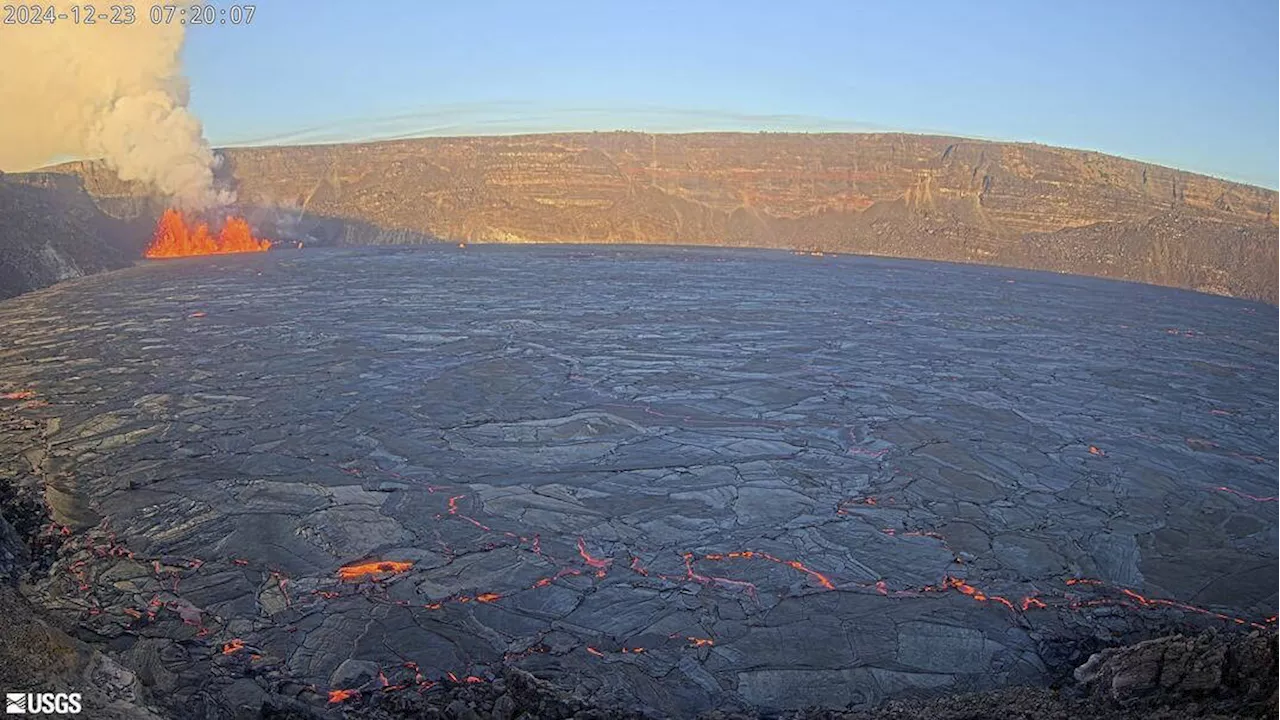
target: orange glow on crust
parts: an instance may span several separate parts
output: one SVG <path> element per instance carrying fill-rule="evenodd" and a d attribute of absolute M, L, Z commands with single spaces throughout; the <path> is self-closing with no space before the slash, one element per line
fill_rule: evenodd
<path fill-rule="evenodd" d="M 889 580 L 864 581 L 824 574 L 800 561 L 750 549 L 703 553 L 685 553 L 676 557 L 683 560 L 683 574 L 677 558 L 652 557 L 653 569 L 645 568 L 632 548 L 612 546 L 636 576 L 675 582 L 695 582 L 715 589 L 742 590 L 754 598 L 758 588 L 751 582 L 714 575 L 710 563 L 755 562 L 755 572 L 765 571 L 776 579 L 790 573 L 758 565 L 761 560 L 803 574 L 803 578 L 790 577 L 791 584 L 807 583 L 810 591 L 860 589 L 890 599 L 932 597 L 940 600 L 955 593 L 969 600 L 950 599 L 959 606 L 971 601 L 1008 608 L 1021 623 L 1030 620 L 1032 611 L 1042 615 L 1109 606 L 1137 613 L 1159 608 L 1193 612 L 1239 625 L 1274 629 L 1276 617 L 1259 622 L 1236 617 L 1169 599 L 1152 598 L 1103 580 L 1087 578 L 1061 578 L 1048 585 L 989 580 L 995 584 L 984 589 L 982 580 L 945 574 L 933 584 L 891 587 Z M 396 599 L 390 592 L 393 584 L 379 582 L 409 571 L 415 564 L 409 561 L 366 560 L 338 568 L 337 575 L 341 581 L 372 580 L 367 585 L 338 587 L 332 579 L 328 589 L 309 589 L 309 596 L 326 600 L 363 594 L 372 602 L 430 610 L 444 610 L 456 602 L 461 613 L 475 612 L 476 605 L 497 602 L 520 590 L 470 588 L 467 594 L 455 594 L 425 603 Z M 543 550 L 539 536 L 495 530 L 511 539 L 483 545 L 484 551 L 505 546 L 519 552 L 530 552 L 549 565 L 546 576 L 531 581 L 527 589 L 546 588 L 562 578 L 579 576 L 578 586 L 595 584 L 591 577 L 604 578 L 617 558 L 594 554 L 583 536 L 564 546 L 564 557 L 557 558 Z M 649 647 L 613 644 L 577 645 L 575 651 L 609 662 L 643 662 L 636 656 L 674 652 L 704 655 L 717 644 L 712 638 L 686 634 L 706 632 L 692 626 L 683 632 L 668 634 L 669 642 Z M 423 692 L 439 684 L 426 679 L 413 663 L 404 664 L 411 672 L 379 671 L 375 690 L 328 690 L 329 703 L 335 704 L 363 696 L 412 689 Z M 878 506 L 893 506 L 893 497 L 865 497 L 844 501 L 838 510 L 874 512 Z M 464 514 L 466 495 L 445 496 L 445 507 L 436 518 L 459 517 L 480 528 L 489 528 Z M 478 671 L 475 666 L 444 673 L 444 682 L 460 685 L 490 682 L 483 677 L 466 673 Z M 882 530 L 899 538 L 923 537 L 938 541 L 946 549 L 946 539 L 935 531 L 903 528 Z M 549 649 L 540 645 L 503 655 L 509 663 Z M 249 648 L 238 638 L 223 645 L 222 652 L 229 655 Z M 170 565 L 155 564 L 156 575 L 174 572 Z M 145 614 L 154 619 L 158 601 L 155 597 Z M 286 578 L 273 570 L 283 592 Z M 248 565 L 243 559 L 229 559 L 233 565 Z M 442 541 L 447 555 L 455 552 Z M 129 614 L 137 619 L 142 614 L 134 610 Z M 739 572 L 753 569 L 739 566 Z M 725 569 L 725 575 L 739 574 Z"/>
<path fill-rule="evenodd" d="M 940 586 L 926 588 L 926 590 L 942 590 L 953 589 L 980 602 L 995 602 L 1015 610 L 1013 603 L 1003 596 L 989 595 L 981 591 L 975 587 L 958 578 L 946 576 Z"/>
<path fill-rule="evenodd" d="M 1257 502 L 1277 502 L 1278 498 L 1273 496 L 1264 497 L 1249 494 L 1224 486 L 1216 486 L 1215 490 L 1232 494 Z"/>
<path fill-rule="evenodd" d="M 747 582 L 712 576 L 701 575 L 693 569 L 694 556 L 690 553 L 685 553 L 682 557 L 684 561 L 686 572 L 686 579 L 705 585 L 723 585 L 732 588 L 743 588 L 750 596 L 755 597 L 756 589 L 754 584 Z"/>
<path fill-rule="evenodd" d="M 1166 599 L 1149 598 L 1127 588 L 1121 588 L 1120 592 L 1141 607 L 1169 607 L 1212 617 L 1241 625 L 1247 624 L 1265 630 L 1267 625 L 1249 621 L 1243 618 L 1236 617 L 1213 611 L 1201 607 Z M 1270 618 L 1265 622 L 1271 622 Z"/>
<path fill-rule="evenodd" d="M 1063 583 L 1070 588 L 1083 586 L 1116 593 L 1110 597 L 1099 597 L 1091 599 L 1080 599 L 1069 593 L 1062 597 L 1049 597 L 1041 595 L 1026 595 L 1016 603 L 1004 596 L 990 594 L 957 577 L 945 576 L 941 583 L 913 589 L 899 590 L 890 590 L 883 580 L 868 586 L 880 594 L 889 597 L 918 597 L 920 593 L 934 593 L 956 591 L 976 601 L 998 604 L 1015 611 L 1039 610 L 1056 607 L 1074 610 L 1085 607 L 1116 606 L 1135 608 L 1151 608 L 1164 607 L 1203 615 L 1239 625 L 1246 625 L 1264 630 L 1276 621 L 1274 616 L 1262 622 L 1257 622 L 1174 600 L 1147 597 L 1127 588 L 1113 586 L 1100 580 L 1085 578 L 1067 578 Z"/>
<path fill-rule="evenodd" d="M 582 575 L 582 571 L 574 568 L 563 568 L 553 576 L 540 578 L 531 585 L 531 589 L 541 588 L 551 585 L 554 581 L 563 577 L 574 576 L 578 576 Z"/>
<path fill-rule="evenodd" d="M 355 581 L 384 574 L 398 574 L 408 571 L 414 563 L 407 561 L 374 561 L 341 567 L 338 571 L 339 579 L 346 581 Z"/>
<path fill-rule="evenodd" d="M 632 556 L 631 560 L 630 569 L 638 574 L 646 577 L 649 576 L 649 571 L 641 565 L 640 558 Z"/>
<path fill-rule="evenodd" d="M 594 557 L 587 551 L 584 538 L 579 537 L 577 541 L 577 547 L 579 554 L 588 566 L 596 569 L 596 576 L 602 578 L 606 575 L 608 569 L 612 562 L 612 559 L 603 559 Z"/>
<path fill-rule="evenodd" d="M 719 561 L 733 559 L 761 559 L 788 567 L 808 575 L 826 590 L 834 590 L 835 586 L 828 577 L 809 568 L 801 562 L 796 560 L 785 560 L 764 552 L 747 550 L 724 553 L 713 553 L 704 555 L 702 559 L 712 561 Z M 691 563 L 692 557 L 686 555 L 686 566 L 690 573 L 693 571 L 688 567 Z M 688 579 L 698 579 L 691 574 Z"/>
<path fill-rule="evenodd" d="M 865 497 L 861 498 L 850 498 L 839 502 L 836 506 L 836 515 L 848 515 L 850 506 L 856 506 L 875 507 L 880 504 L 876 497 Z"/>
<path fill-rule="evenodd" d="M 360 694 L 355 690 L 331 690 L 328 694 L 328 702 L 331 704 L 335 704 L 343 702 L 353 697 L 356 697 Z"/>
<path fill-rule="evenodd" d="M 466 495 L 457 495 L 449 498 L 447 502 L 448 514 L 464 520 L 482 530 L 490 531 L 493 529 L 488 526 L 471 517 L 461 513 L 458 505 L 458 501 L 466 497 Z"/>
<path fill-rule="evenodd" d="M 205 223 L 190 224 L 180 211 L 171 208 L 166 210 L 158 221 L 151 244 L 144 253 L 147 258 L 165 258 L 267 251 L 271 246 L 271 241 L 254 237 L 247 220 L 229 215 L 216 237 Z"/>

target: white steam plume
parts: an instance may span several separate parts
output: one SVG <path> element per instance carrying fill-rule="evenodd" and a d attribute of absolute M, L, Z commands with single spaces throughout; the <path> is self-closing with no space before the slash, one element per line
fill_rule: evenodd
<path fill-rule="evenodd" d="M 70 19 L 36 25 L 0 25 L 0 170 L 25 171 L 70 158 L 101 158 L 124 180 L 142 180 L 186 209 L 200 210 L 230 203 L 234 195 L 215 186 L 216 157 L 205 140 L 200 122 L 188 109 L 187 84 L 180 71 L 180 55 L 185 29 L 180 25 L 152 25 L 144 8 L 138 7 L 133 25 L 114 25 L 101 21 L 92 25 L 74 24 Z"/>

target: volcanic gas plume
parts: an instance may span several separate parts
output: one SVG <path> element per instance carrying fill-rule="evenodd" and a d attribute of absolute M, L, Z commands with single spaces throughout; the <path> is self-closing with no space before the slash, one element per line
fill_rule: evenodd
<path fill-rule="evenodd" d="M 180 54 L 185 32 L 180 24 L 152 24 L 140 16 L 146 10 L 122 6 L 119 14 L 134 11 L 134 24 L 56 22 L 36 25 L 0 24 L 0 66 L 10 69 L 0 75 L 0 171 L 28 170 L 68 158 L 102 158 L 123 180 L 144 182 L 185 210 L 201 210 L 226 205 L 234 199 L 230 191 L 215 187 L 216 157 L 204 138 L 201 124 L 188 108 L 187 84 L 180 71 Z"/>
<path fill-rule="evenodd" d="M 251 252 L 262 252 L 268 250 L 272 243 L 268 240 L 255 237 L 247 221 L 239 217 L 228 216 L 218 234 L 211 232 L 207 224 L 202 222 L 189 222 L 182 212 L 172 208 L 165 211 L 158 222 L 152 241 L 144 255 L 149 258 L 167 258 L 203 255 Z"/>

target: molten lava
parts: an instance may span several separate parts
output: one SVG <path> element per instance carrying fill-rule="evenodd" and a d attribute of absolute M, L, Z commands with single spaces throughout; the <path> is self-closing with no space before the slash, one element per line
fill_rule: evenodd
<path fill-rule="evenodd" d="M 710 561 L 720 561 L 728 559 L 761 559 L 786 566 L 808 575 L 824 588 L 828 590 L 835 589 L 835 585 L 825 575 L 809 568 L 800 561 L 792 560 L 785 560 L 764 552 L 747 550 L 725 553 L 714 553 L 704 555 L 702 559 Z M 691 572 L 689 566 L 692 558 L 686 557 L 686 568 Z M 691 575 L 688 575 L 688 579 L 697 579 Z"/>
<path fill-rule="evenodd" d="M 596 569 L 596 577 L 603 578 L 607 573 L 608 569 L 612 563 L 612 559 L 605 559 L 594 557 L 587 551 L 584 538 L 579 537 L 577 541 L 577 548 L 580 556 L 588 566 Z"/>
<path fill-rule="evenodd" d="M 925 591 L 954 589 L 978 602 L 995 602 L 1003 605 L 1012 610 L 1016 606 L 1006 597 L 995 595 L 989 595 L 961 579 L 946 575 L 941 585 L 925 587 Z"/>
<path fill-rule="evenodd" d="M 387 574 L 398 574 L 408 571 L 414 563 L 407 561 L 372 561 L 339 568 L 338 574 L 340 579 L 346 581 L 354 581 L 369 578 L 374 578 Z"/>
<path fill-rule="evenodd" d="M 254 237 L 248 222 L 240 217 L 229 216 L 220 231 L 214 236 L 206 223 L 190 223 L 177 209 L 167 209 L 157 223 L 152 241 L 145 253 L 146 258 L 168 258 L 205 255 L 267 251 L 272 246 L 270 241 Z"/>
<path fill-rule="evenodd" d="M 328 692 L 328 702 L 331 704 L 341 703 L 353 697 L 358 697 L 359 693 L 355 690 L 345 689 L 335 689 Z"/>

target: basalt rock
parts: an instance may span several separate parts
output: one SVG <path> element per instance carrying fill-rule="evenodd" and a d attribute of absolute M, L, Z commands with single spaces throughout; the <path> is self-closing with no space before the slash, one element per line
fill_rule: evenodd
<path fill-rule="evenodd" d="M 5 518 L 0 512 L 0 578 L 16 583 L 17 576 L 28 566 L 30 558 L 29 551 L 21 536 Z"/>
<path fill-rule="evenodd" d="M 1274 703 L 1276 690 L 1276 639 L 1274 634 L 1255 633 L 1225 637 L 1210 632 L 1192 637 L 1178 635 L 1156 639 L 1121 648 L 1105 650 L 1094 655 L 1074 673 L 1076 680 L 1097 695 L 1122 704 L 1132 705 L 1157 696 L 1164 702 L 1210 700 L 1229 695 L 1236 701 L 1261 705 L 1269 701 Z"/>
<path fill-rule="evenodd" d="M 7 692 L 43 692 L 81 693 L 83 713 L 88 717 L 110 720 L 159 720 L 168 714 L 159 715 L 145 705 L 146 691 L 133 672 L 97 649 L 73 637 L 49 621 L 13 588 L 0 584 L 0 656 L 0 688 Z"/>

